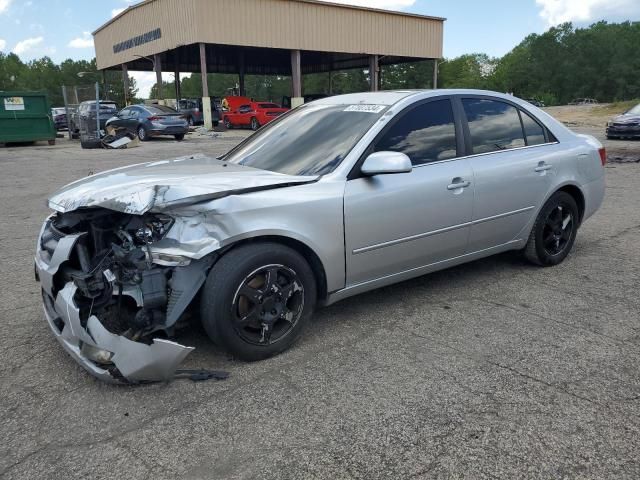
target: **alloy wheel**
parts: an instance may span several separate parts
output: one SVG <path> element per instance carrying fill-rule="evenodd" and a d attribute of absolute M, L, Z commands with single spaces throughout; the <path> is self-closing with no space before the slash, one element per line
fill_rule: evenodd
<path fill-rule="evenodd" d="M 285 338 L 292 330 L 302 315 L 304 307 L 304 287 L 295 271 L 282 265 L 266 265 L 252 272 L 243 279 L 234 296 L 231 309 L 234 328 L 240 337 L 246 342 L 256 345 L 270 345 L 278 342 Z"/>
<path fill-rule="evenodd" d="M 542 238 L 545 251 L 552 256 L 561 254 L 566 248 L 572 237 L 575 226 L 574 219 L 570 209 L 561 204 L 559 204 L 549 212 L 544 224 Z"/>

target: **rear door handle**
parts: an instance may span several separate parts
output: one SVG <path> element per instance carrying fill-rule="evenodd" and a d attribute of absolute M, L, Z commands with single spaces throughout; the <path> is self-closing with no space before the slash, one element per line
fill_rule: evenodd
<path fill-rule="evenodd" d="M 543 162 L 542 162 L 533 170 L 538 173 L 550 170 L 552 169 L 552 166 L 547 164 Z"/>
<path fill-rule="evenodd" d="M 463 181 L 460 179 L 454 179 L 452 184 L 448 185 L 447 189 L 451 191 L 469 187 L 471 185 L 471 181 Z M 456 183 L 456 180 L 460 180 L 458 181 Z"/>

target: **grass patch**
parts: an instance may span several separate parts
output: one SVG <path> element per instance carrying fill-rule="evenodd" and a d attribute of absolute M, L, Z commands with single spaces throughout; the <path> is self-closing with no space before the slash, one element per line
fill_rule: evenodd
<path fill-rule="evenodd" d="M 640 104 L 640 100 L 631 100 L 629 101 L 617 102 L 605 105 L 595 107 L 593 111 L 603 115 L 618 115 L 623 113 L 627 111 L 637 105 Z"/>

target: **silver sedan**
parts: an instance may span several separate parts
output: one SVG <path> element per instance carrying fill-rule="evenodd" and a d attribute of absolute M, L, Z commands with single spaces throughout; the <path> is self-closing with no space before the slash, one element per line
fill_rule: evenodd
<path fill-rule="evenodd" d="M 57 340 L 85 369 L 103 380 L 129 382 L 169 380 L 191 349 L 170 339 L 190 311 L 197 312 L 211 340 L 240 359 L 261 360 L 289 348 L 308 324 L 314 309 L 362 292 L 505 251 L 518 249 L 533 263 L 546 267 L 560 264 L 570 252 L 581 224 L 600 207 L 605 191 L 604 179 L 605 151 L 593 137 L 577 135 L 539 109 L 514 97 L 482 91 L 442 90 L 351 94 L 318 100 L 283 115 L 222 157 L 192 156 L 131 166 L 93 176 L 68 185 L 49 198 L 49 206 L 55 211 L 43 224 L 35 257 L 36 275 L 42 286 L 45 315 Z"/>

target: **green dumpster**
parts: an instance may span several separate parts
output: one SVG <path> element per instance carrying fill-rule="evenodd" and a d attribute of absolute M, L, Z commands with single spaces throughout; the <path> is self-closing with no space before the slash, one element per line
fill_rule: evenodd
<path fill-rule="evenodd" d="M 10 92 L 0 91 L 0 143 L 48 141 L 50 145 L 55 144 L 56 134 L 48 99 L 47 94 L 40 92 Z"/>

